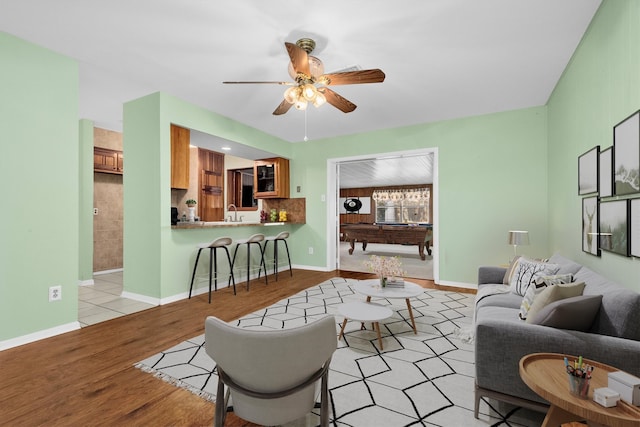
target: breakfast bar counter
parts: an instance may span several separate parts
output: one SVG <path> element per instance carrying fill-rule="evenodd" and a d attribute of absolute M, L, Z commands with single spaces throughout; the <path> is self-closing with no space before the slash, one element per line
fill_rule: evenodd
<path fill-rule="evenodd" d="M 200 221 L 198 222 L 179 222 L 178 224 L 170 226 L 173 229 L 192 229 L 215 228 L 232 227 L 255 226 L 281 226 L 287 224 L 294 224 L 291 222 L 267 222 L 263 223 L 257 222 L 227 222 L 223 221 L 207 222 Z"/>

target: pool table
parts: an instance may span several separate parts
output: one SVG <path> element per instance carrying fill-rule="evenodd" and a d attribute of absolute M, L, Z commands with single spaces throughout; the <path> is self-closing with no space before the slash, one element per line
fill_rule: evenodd
<path fill-rule="evenodd" d="M 431 255 L 430 243 L 432 238 L 432 224 L 377 224 L 342 224 L 340 228 L 346 241 L 350 243 L 349 255 L 353 254 L 355 242 L 362 242 L 362 249 L 365 251 L 368 243 L 378 243 L 393 244 L 414 245 L 418 245 L 418 252 L 422 260 L 426 259 L 424 249 L 426 248 L 428 254 Z"/>

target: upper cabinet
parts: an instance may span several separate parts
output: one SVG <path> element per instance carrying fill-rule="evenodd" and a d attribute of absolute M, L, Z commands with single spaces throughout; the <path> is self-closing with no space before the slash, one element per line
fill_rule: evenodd
<path fill-rule="evenodd" d="M 272 158 L 268 159 L 256 160 L 254 163 L 254 196 L 256 199 L 279 198 L 289 198 L 289 189 L 290 185 L 289 176 L 289 160 L 282 158 Z"/>
<path fill-rule="evenodd" d="M 94 147 L 94 171 L 97 172 L 117 174 L 123 174 L 123 153 L 121 151 L 98 147 Z"/>
<path fill-rule="evenodd" d="M 189 156 L 190 130 L 171 124 L 171 188 L 176 189 L 189 189 Z"/>

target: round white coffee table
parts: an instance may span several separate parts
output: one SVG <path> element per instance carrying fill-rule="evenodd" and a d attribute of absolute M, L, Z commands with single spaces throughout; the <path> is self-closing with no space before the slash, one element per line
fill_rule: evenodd
<path fill-rule="evenodd" d="M 338 339 L 340 340 L 344 334 L 344 330 L 348 320 L 358 321 L 362 323 L 361 329 L 364 329 L 364 322 L 372 322 L 374 329 L 377 333 L 378 340 L 381 351 L 383 348 L 379 324 L 379 321 L 389 318 L 393 315 L 393 311 L 387 307 L 379 304 L 367 302 L 356 301 L 348 303 L 340 304 L 337 308 L 339 313 L 345 318 L 342 325 Z"/>
<path fill-rule="evenodd" d="M 404 283 L 404 288 L 397 288 L 381 287 L 378 279 L 373 279 L 369 280 L 362 280 L 355 284 L 355 291 L 361 294 L 367 296 L 367 303 L 371 300 L 372 297 L 376 298 L 397 299 L 401 298 L 405 299 L 411 322 L 411 324 L 415 335 L 417 331 L 410 301 L 410 299 L 418 296 L 424 293 L 424 288 L 414 283 L 406 281 Z"/>

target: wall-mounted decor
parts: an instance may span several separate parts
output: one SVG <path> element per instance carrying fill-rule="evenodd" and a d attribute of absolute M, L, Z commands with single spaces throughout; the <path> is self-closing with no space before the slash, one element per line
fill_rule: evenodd
<path fill-rule="evenodd" d="M 599 226 L 599 208 L 598 197 L 587 197 L 582 199 L 582 249 L 583 251 L 593 255 L 600 256 L 600 249 L 598 244 Z"/>
<path fill-rule="evenodd" d="M 629 222 L 630 200 L 615 200 L 613 201 L 601 201 L 599 212 L 600 219 L 599 224 L 599 245 L 600 249 L 626 256 L 630 256 L 629 231 Z"/>
<path fill-rule="evenodd" d="M 630 237 L 631 243 L 630 252 L 631 256 L 640 257 L 640 199 L 634 199 L 630 201 L 631 206 L 630 209 Z"/>
<path fill-rule="evenodd" d="M 640 110 L 614 126 L 614 146 L 613 157 L 614 191 L 615 195 L 620 195 L 631 194 L 640 192 Z"/>
<path fill-rule="evenodd" d="M 339 209 L 341 214 L 347 214 L 351 213 L 367 215 L 371 213 L 371 197 L 347 197 L 345 198 L 339 198 Z"/>
<path fill-rule="evenodd" d="M 608 197 L 613 195 L 613 151 L 612 147 L 610 147 L 601 151 L 600 150 L 599 167 L 599 182 L 598 184 L 600 197 Z"/>
<path fill-rule="evenodd" d="M 599 158 L 599 146 L 596 146 L 585 153 L 579 156 L 578 169 L 578 180 L 579 186 L 578 195 L 584 195 L 598 192 L 598 182 L 599 174 L 598 170 Z"/>

